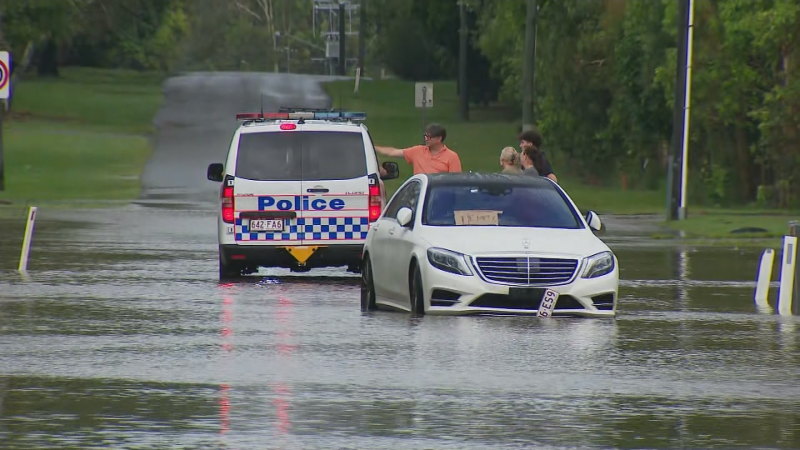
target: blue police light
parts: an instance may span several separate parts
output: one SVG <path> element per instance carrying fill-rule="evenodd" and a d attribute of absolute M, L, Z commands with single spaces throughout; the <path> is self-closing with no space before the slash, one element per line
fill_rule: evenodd
<path fill-rule="evenodd" d="M 275 113 L 271 112 L 251 113 L 240 113 L 236 115 L 236 119 L 245 121 L 260 120 L 304 120 L 308 119 L 325 120 L 341 120 L 362 121 L 366 120 L 367 116 L 365 112 L 345 111 L 309 111 L 296 110 L 289 112 L 281 112 Z"/>

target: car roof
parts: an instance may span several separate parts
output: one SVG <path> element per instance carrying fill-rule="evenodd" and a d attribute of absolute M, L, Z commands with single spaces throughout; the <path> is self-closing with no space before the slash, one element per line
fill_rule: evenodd
<path fill-rule="evenodd" d="M 503 185 L 545 187 L 553 188 L 554 184 L 550 180 L 545 177 L 520 174 L 486 173 L 472 172 L 463 172 L 459 173 L 446 173 L 424 174 L 428 179 L 428 183 L 430 187 L 445 185 Z"/>

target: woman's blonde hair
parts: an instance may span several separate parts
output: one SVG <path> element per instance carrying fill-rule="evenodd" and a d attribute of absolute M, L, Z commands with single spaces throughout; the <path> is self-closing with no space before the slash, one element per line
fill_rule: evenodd
<path fill-rule="evenodd" d="M 520 160 L 518 152 L 514 148 L 509 146 L 502 149 L 500 155 L 500 159 L 514 166 L 520 166 Z"/>

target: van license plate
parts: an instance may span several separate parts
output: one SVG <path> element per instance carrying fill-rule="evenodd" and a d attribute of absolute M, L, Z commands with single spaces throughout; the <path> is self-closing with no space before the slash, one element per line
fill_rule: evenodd
<path fill-rule="evenodd" d="M 249 230 L 254 232 L 263 231 L 284 231 L 284 219 L 250 219 Z"/>

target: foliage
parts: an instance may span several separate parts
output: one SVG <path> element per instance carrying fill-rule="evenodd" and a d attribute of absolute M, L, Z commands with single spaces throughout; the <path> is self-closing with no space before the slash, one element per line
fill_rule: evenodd
<path fill-rule="evenodd" d="M 544 147 L 551 159 L 564 161 L 558 175 L 572 172 L 593 185 L 621 185 L 627 188 L 662 189 L 668 160 L 681 145 L 671 141 L 677 67 L 678 11 L 682 0 L 538 0 L 534 88 L 535 120 L 545 137 Z M 16 65 L 37 51 L 31 62 L 47 73 L 58 74 L 57 64 L 156 70 L 168 73 L 180 70 L 247 70 L 318 73 L 331 73 L 332 66 L 325 56 L 326 38 L 337 34 L 337 13 L 314 8 L 314 0 L 0 0 L 0 42 L 12 51 Z M 800 4 L 795 0 L 728 0 L 716 2 L 695 2 L 688 165 L 689 201 L 696 204 L 748 204 L 756 201 L 782 207 L 800 206 L 800 27 Z M 468 90 L 471 103 L 489 105 L 499 99 L 508 111 L 520 111 L 526 10 L 529 2 L 498 0 L 360 0 L 366 12 L 365 24 L 348 14 L 347 26 L 366 32 L 367 74 L 375 77 L 382 66 L 406 80 L 452 80 L 457 78 L 461 4 L 467 14 L 469 34 L 468 57 Z M 355 32 L 347 38 L 347 55 L 352 60 L 358 49 Z"/>

